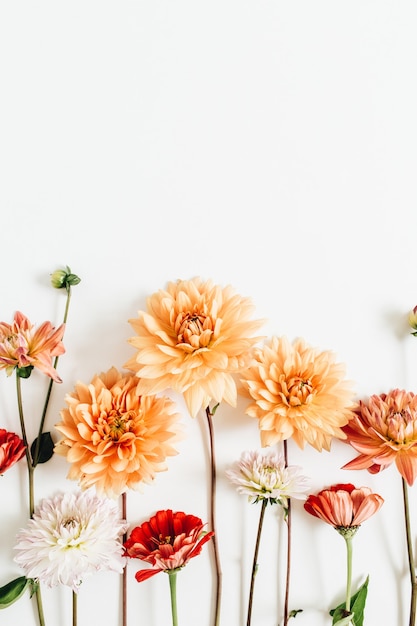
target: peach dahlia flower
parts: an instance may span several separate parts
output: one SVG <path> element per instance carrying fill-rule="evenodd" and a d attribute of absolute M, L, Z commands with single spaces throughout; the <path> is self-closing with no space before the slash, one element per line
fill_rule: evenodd
<path fill-rule="evenodd" d="M 297 339 L 292 343 L 285 337 L 272 337 L 263 347 L 254 350 L 255 361 L 243 374 L 242 382 L 244 394 L 255 401 L 246 409 L 247 414 L 258 419 L 262 446 L 270 446 L 292 437 L 301 448 L 307 443 L 320 451 L 324 448 L 329 451 L 332 438 L 345 438 L 342 428 L 352 415 L 351 410 L 353 394 L 350 383 L 344 379 L 345 369 L 343 365 L 336 363 L 333 353 L 312 348 L 302 339 Z"/>
<path fill-rule="evenodd" d="M 62 341 L 65 328 L 65 323 L 55 329 L 49 321 L 43 323 L 37 328 L 20 312 L 15 312 L 13 324 L 0 322 L 0 369 L 5 369 L 8 376 L 12 373 L 15 368 L 27 368 L 36 367 L 50 377 L 56 382 L 61 383 L 61 379 L 52 364 L 53 357 L 62 355 L 65 351 Z"/>
<path fill-rule="evenodd" d="M 372 395 L 367 402 L 360 401 L 351 420 L 343 429 L 349 444 L 360 454 L 355 458 L 342 468 L 357 470 L 366 469 L 374 475 L 395 462 L 397 469 L 410 486 L 414 483 L 417 475 L 417 395 L 403 390 L 395 389 L 388 394 Z"/>
<path fill-rule="evenodd" d="M 95 376 L 89 385 L 78 382 L 73 393 L 65 395 L 66 407 L 61 412 L 62 421 L 55 426 L 65 436 L 55 447 L 56 452 L 65 456 L 71 465 L 68 475 L 69 479 L 78 480 L 82 490 L 94 486 L 99 494 L 116 497 L 129 489 L 139 489 L 142 483 L 150 483 L 158 472 L 166 470 L 166 457 L 178 454 L 171 444 L 180 437 L 179 414 L 175 412 L 175 404 L 168 397 L 138 396 L 136 392 L 137 379 L 132 372 L 123 374 L 112 367 L 108 372 Z"/>
<path fill-rule="evenodd" d="M 337 529 L 343 529 L 354 528 L 359 526 L 378 511 L 384 502 L 384 500 L 380 495 L 373 493 L 370 488 L 366 487 L 357 488 L 353 485 L 349 483 L 347 484 L 337 484 L 321 491 L 316 495 L 309 495 L 304 505 L 305 510 L 312 515 L 331 525 Z"/>
<path fill-rule="evenodd" d="M 224 401 L 235 407 L 237 396 L 236 384 L 233 376 L 247 366 L 250 348 L 260 339 L 252 335 L 262 326 L 262 321 L 251 321 L 254 307 L 250 300 L 239 295 L 229 286 L 223 288 L 197 277 L 190 280 L 181 280 L 169 283 L 166 290 L 159 290 L 147 299 L 147 312 L 139 311 L 138 318 L 129 321 L 137 335 L 128 341 L 137 349 L 136 355 L 127 362 L 126 367 L 135 372 L 139 378 L 138 391 L 140 395 L 160 392 L 170 388 L 183 394 L 190 414 L 194 417 L 200 409 L 206 409 L 211 401 L 218 403 Z"/>

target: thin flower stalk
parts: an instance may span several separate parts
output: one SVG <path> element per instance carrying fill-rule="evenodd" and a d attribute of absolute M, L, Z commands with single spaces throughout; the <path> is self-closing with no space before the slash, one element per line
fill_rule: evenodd
<path fill-rule="evenodd" d="M 347 612 L 350 612 L 351 597 L 352 581 L 352 535 L 347 534 L 342 536 L 344 537 L 346 546 L 347 566 L 346 592 L 346 596 L 345 607 Z"/>
<path fill-rule="evenodd" d="M 284 622 L 284 626 L 287 626 L 289 618 L 289 600 L 290 588 L 291 566 L 291 544 L 292 540 L 291 535 L 291 523 L 292 519 L 291 508 L 291 500 L 289 497 L 287 504 L 285 514 L 285 521 L 287 525 L 287 544 L 286 567 L 286 578 L 284 600 L 284 609 L 283 614 Z M 284 440 L 284 462 L 286 469 L 288 466 L 288 449 L 287 440 Z"/>
<path fill-rule="evenodd" d="M 78 619 L 78 596 L 76 592 L 72 590 L 72 626 L 77 626 Z"/>
<path fill-rule="evenodd" d="M 221 564 L 216 532 L 216 501 L 217 481 L 216 462 L 215 443 L 213 421 L 213 416 L 218 406 L 217 404 L 211 412 L 209 405 L 206 409 L 206 414 L 209 433 L 210 474 L 210 507 L 209 516 L 211 528 L 213 532 L 212 542 L 214 557 L 216 577 L 215 584 L 215 603 L 214 626 L 219 626 L 220 622 L 220 617 L 222 593 L 222 573 Z"/>
<path fill-rule="evenodd" d="M 262 500 L 262 501 L 257 534 L 254 553 L 252 566 L 250 587 L 248 604 L 247 617 L 247 626 L 251 625 L 253 602 L 254 591 L 255 583 L 255 579 L 258 567 L 258 557 L 260 542 L 262 531 L 265 512 L 268 502 L 267 498 Z"/>
<path fill-rule="evenodd" d="M 413 550 L 413 542 L 411 534 L 411 528 L 408 493 L 408 485 L 406 480 L 402 477 L 403 500 L 404 508 L 404 513 L 406 532 L 407 547 L 409 571 L 410 572 L 411 594 L 410 603 L 409 626 L 415 626 L 416 620 L 417 588 L 417 580 L 415 572 L 415 564 Z"/>

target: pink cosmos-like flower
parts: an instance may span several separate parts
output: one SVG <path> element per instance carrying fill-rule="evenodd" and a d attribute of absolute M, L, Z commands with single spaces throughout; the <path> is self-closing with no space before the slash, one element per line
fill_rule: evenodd
<path fill-rule="evenodd" d="M 343 529 L 357 527 L 377 512 L 382 505 L 384 501 L 380 495 L 373 493 L 370 488 L 366 487 L 357 488 L 353 485 L 349 483 L 347 484 L 337 484 L 321 491 L 316 495 L 310 495 L 304 504 L 305 510 L 312 515 L 320 519 L 338 529 Z"/>
<path fill-rule="evenodd" d="M 65 328 L 65 323 L 55 329 L 48 320 L 37 328 L 20 312 L 16 312 L 12 325 L 0 321 L 0 369 L 5 369 L 8 376 L 16 368 L 36 367 L 57 382 L 63 382 L 52 364 L 53 357 L 62 355 L 65 351 L 62 341 Z"/>
<path fill-rule="evenodd" d="M 169 572 L 183 568 L 192 558 L 200 554 L 204 544 L 210 540 L 214 532 L 205 532 L 202 520 L 196 516 L 170 510 L 161 510 L 140 526 L 133 529 L 128 539 L 124 544 L 125 555 L 133 558 L 137 558 L 151 564 L 153 568 L 140 570 L 135 574 L 136 581 L 141 582 L 162 571 Z"/>
<path fill-rule="evenodd" d="M 248 496 L 249 503 L 256 503 L 266 499 L 273 503 L 278 503 L 286 509 L 290 498 L 304 500 L 310 484 L 309 478 L 301 474 L 300 466 L 286 466 L 284 458 L 274 450 L 260 451 L 247 451 L 243 452 L 239 461 L 235 462 L 232 468 L 226 471 L 226 475 L 231 482 L 237 486 L 237 492 Z"/>
<path fill-rule="evenodd" d="M 342 468 L 357 470 L 366 469 L 373 474 L 380 472 L 394 462 L 399 472 L 409 485 L 413 484 L 417 476 L 417 394 L 396 389 L 387 394 L 372 395 L 367 402 L 360 401 L 354 412 L 354 416 L 343 429 L 349 444 L 360 454 L 355 458 Z"/>
<path fill-rule="evenodd" d="M 23 440 L 16 434 L 8 431 L 4 429 L 0 429 L 0 475 L 2 474 L 22 458 L 25 454 L 25 446 Z"/>

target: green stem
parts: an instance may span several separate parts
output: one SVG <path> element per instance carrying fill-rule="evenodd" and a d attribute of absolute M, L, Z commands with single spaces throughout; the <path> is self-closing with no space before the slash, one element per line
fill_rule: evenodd
<path fill-rule="evenodd" d="M 38 464 L 41 441 L 42 436 L 48 407 L 54 381 L 50 378 L 45 400 L 40 422 L 34 451 L 33 460 L 33 468 Z M 66 323 L 68 316 L 69 306 L 71 298 L 71 288 L 69 285 L 67 288 L 67 296 L 66 303 L 63 320 L 63 323 Z M 57 367 L 59 358 L 57 355 L 54 360 L 53 366 L 56 371 Z"/>
<path fill-rule="evenodd" d="M 207 406 L 206 413 L 209 431 L 210 451 L 210 520 L 211 528 L 214 532 L 211 543 L 213 547 L 214 553 L 216 573 L 216 590 L 215 609 L 214 626 L 219 626 L 220 622 L 220 614 L 222 583 L 222 574 L 220 562 L 220 557 L 218 547 L 216 529 L 216 463 L 215 454 L 214 435 L 213 422 L 212 420 L 213 414 Z"/>
<path fill-rule="evenodd" d="M 412 543 L 410 515 L 408 496 L 408 486 L 404 478 L 402 478 L 403 499 L 407 546 L 409 571 L 410 575 L 411 591 L 410 607 L 409 626 L 415 626 L 416 620 L 417 587 L 417 581 L 415 571 L 415 566 Z"/>
<path fill-rule="evenodd" d="M 37 609 L 39 621 L 40 626 L 45 626 L 45 620 L 43 610 L 42 596 L 41 593 L 40 586 L 38 586 L 36 592 L 36 597 Z"/>
<path fill-rule="evenodd" d="M 72 626 L 77 626 L 77 622 L 78 610 L 77 612 L 78 604 L 78 598 L 77 594 L 74 590 L 72 593 Z"/>
<path fill-rule="evenodd" d="M 127 626 L 127 566 L 125 566 L 123 570 L 122 579 L 122 626 Z M 122 500 L 122 519 L 125 520 L 127 519 L 127 496 L 125 491 L 121 496 Z M 127 539 L 127 531 L 123 536 L 122 542 L 125 543 Z"/>
<path fill-rule="evenodd" d="M 350 612 L 351 595 L 352 575 L 352 536 L 344 536 L 346 544 L 347 554 L 347 571 L 346 594 L 346 604 L 345 608 L 347 612 Z"/>
<path fill-rule="evenodd" d="M 34 512 L 34 467 L 32 463 L 27 437 L 24 418 L 21 385 L 21 379 L 18 373 L 16 373 L 16 386 L 18 410 L 23 442 L 24 442 L 27 465 L 28 475 L 29 499 L 29 515 L 32 519 Z M 43 606 L 40 585 L 39 585 L 36 590 L 35 594 L 37 606 L 38 617 L 40 626 L 45 626 L 45 620 L 43 610 Z"/>
<path fill-rule="evenodd" d="M 172 570 L 168 572 L 169 578 L 170 592 L 171 604 L 172 622 L 172 626 L 178 626 L 177 607 L 176 585 L 177 577 L 177 570 Z"/>
<path fill-rule="evenodd" d="M 287 526 L 287 550 L 286 573 L 286 579 L 284 603 L 284 626 L 287 626 L 289 618 L 289 597 L 290 585 L 291 563 L 291 546 L 292 542 L 291 533 L 291 523 L 292 519 L 291 512 L 291 501 L 289 497 L 286 509 L 285 519 Z M 284 457 L 285 467 L 288 467 L 288 449 L 287 440 L 284 440 Z"/>
<path fill-rule="evenodd" d="M 17 398 L 18 410 L 23 442 L 25 446 L 25 452 L 27 464 L 29 491 L 29 514 L 32 518 L 34 511 L 34 484 L 33 477 L 34 467 L 32 463 L 26 431 L 23 411 L 23 407 L 21 387 L 21 379 L 18 373 L 16 373 L 16 384 Z"/>
<path fill-rule="evenodd" d="M 251 622 L 253 599 L 255 581 L 255 577 L 257 572 L 258 566 L 257 562 L 262 531 L 264 516 L 268 500 L 264 498 L 262 502 L 257 534 L 252 566 L 251 579 L 249 598 L 248 606 L 247 619 L 247 626 L 250 626 Z"/>

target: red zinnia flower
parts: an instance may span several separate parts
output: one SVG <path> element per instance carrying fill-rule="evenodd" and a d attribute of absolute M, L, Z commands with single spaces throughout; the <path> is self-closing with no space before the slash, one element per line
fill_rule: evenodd
<path fill-rule="evenodd" d="M 16 433 L 9 432 L 4 429 L 0 429 L 0 475 L 4 473 L 8 469 L 18 461 L 25 455 L 25 446 L 22 439 Z"/>
<path fill-rule="evenodd" d="M 350 484 L 337 484 L 321 491 L 316 495 L 310 495 L 304 504 L 304 507 L 307 512 L 331 525 L 337 529 L 341 528 L 345 529 L 359 526 L 370 517 L 377 512 L 384 502 L 383 498 L 380 495 L 372 493 L 371 489 L 367 487 L 356 488 L 354 485 Z"/>
<path fill-rule="evenodd" d="M 140 526 L 133 529 L 124 546 L 126 556 L 140 559 L 157 567 L 138 571 L 135 576 L 137 581 L 141 582 L 162 571 L 178 570 L 186 565 L 190 559 L 200 554 L 203 546 L 215 533 L 203 531 L 204 525 L 201 519 L 196 516 L 170 510 L 161 510 Z"/>

